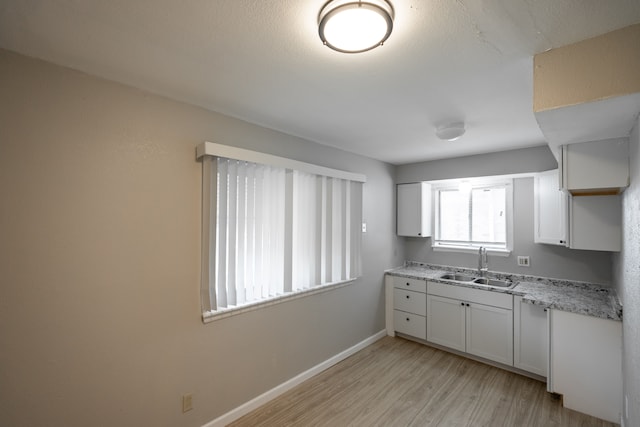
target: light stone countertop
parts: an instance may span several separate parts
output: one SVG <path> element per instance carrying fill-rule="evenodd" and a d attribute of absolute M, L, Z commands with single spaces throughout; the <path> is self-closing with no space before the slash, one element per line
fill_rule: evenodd
<path fill-rule="evenodd" d="M 440 275 L 449 272 L 458 272 L 473 275 L 477 274 L 477 270 L 413 262 L 405 262 L 404 266 L 384 271 L 389 275 L 419 279 L 424 279 L 441 283 L 487 290 L 495 292 L 508 293 L 524 297 L 522 302 L 559 310 L 601 318 L 622 321 L 622 307 L 614 289 L 590 283 L 495 272 L 489 272 L 488 277 L 510 280 L 517 283 L 515 287 L 510 289 L 491 287 L 465 282 L 457 282 L 439 279 Z"/>

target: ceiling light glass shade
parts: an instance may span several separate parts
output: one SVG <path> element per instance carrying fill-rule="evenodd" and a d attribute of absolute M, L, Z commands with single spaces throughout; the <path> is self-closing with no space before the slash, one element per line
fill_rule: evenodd
<path fill-rule="evenodd" d="M 443 140 L 452 141 L 456 140 L 462 136 L 465 132 L 465 126 L 463 122 L 457 122 L 453 123 L 450 123 L 436 127 L 436 133 L 437 137 Z"/>
<path fill-rule="evenodd" d="M 324 44 L 337 51 L 347 53 L 358 53 L 367 51 L 383 44 L 391 34 L 393 26 L 393 8 L 387 1 L 383 0 L 353 1 L 341 0 L 331 0 L 322 9 L 319 16 L 319 35 Z"/>

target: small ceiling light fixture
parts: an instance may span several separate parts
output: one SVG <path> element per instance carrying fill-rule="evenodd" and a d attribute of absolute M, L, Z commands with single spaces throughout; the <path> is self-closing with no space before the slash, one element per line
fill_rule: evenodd
<path fill-rule="evenodd" d="M 465 127 L 464 122 L 453 122 L 438 126 L 436 129 L 436 134 L 439 139 L 450 141 L 454 141 L 460 138 L 465 132 Z"/>
<path fill-rule="evenodd" d="M 391 34 L 393 26 L 394 11 L 390 3 L 385 0 L 352 1 L 346 0 L 329 0 L 321 10 L 318 19 L 319 35 L 324 44 L 334 50 L 345 53 L 358 53 L 367 51 L 383 44 Z"/>

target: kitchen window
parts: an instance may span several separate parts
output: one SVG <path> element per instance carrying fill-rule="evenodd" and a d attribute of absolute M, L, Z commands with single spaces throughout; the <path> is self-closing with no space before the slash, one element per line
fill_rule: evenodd
<path fill-rule="evenodd" d="M 489 181 L 467 180 L 439 185 L 434 185 L 433 189 L 434 205 L 434 226 L 435 232 L 433 240 L 434 250 L 444 250 L 466 252 L 475 252 L 482 246 L 494 253 L 507 255 L 512 247 L 512 186 L 512 179 L 497 181 Z"/>
<path fill-rule="evenodd" d="M 362 188 L 365 179 L 363 175 L 342 171 L 219 144 L 206 143 L 198 147 L 198 156 L 203 161 L 203 228 L 201 297 L 203 316 L 205 322 L 351 283 L 361 275 Z"/>

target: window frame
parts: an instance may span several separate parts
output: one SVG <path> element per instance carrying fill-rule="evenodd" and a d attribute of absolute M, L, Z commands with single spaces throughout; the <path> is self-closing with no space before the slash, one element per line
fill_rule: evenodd
<path fill-rule="evenodd" d="M 304 289 L 296 290 L 231 307 L 215 308 L 215 296 L 212 297 L 212 281 L 215 281 L 216 273 L 215 269 L 216 223 L 211 214 L 216 212 L 216 198 L 215 190 L 217 183 L 216 177 L 217 173 L 214 158 L 221 157 L 246 162 L 255 163 L 293 170 L 330 178 L 334 178 L 364 184 L 366 180 L 366 175 L 338 170 L 273 155 L 205 141 L 196 148 L 196 158 L 201 159 L 203 164 L 202 187 L 202 237 L 201 260 L 201 303 L 203 324 L 209 322 L 260 308 L 342 287 L 354 282 L 361 276 L 362 266 L 361 253 L 362 244 L 361 223 L 357 227 L 360 241 L 357 250 L 358 274 L 343 280 L 320 284 Z M 363 207 L 363 193 L 364 185 L 360 191 L 359 216 L 361 222 L 364 216 Z"/>
<path fill-rule="evenodd" d="M 509 256 L 512 252 L 514 243 L 513 216 L 514 209 L 513 202 L 513 178 L 499 177 L 492 178 L 470 178 L 449 180 L 442 182 L 432 182 L 432 229 L 434 230 L 432 238 L 432 250 L 446 252 L 473 253 L 477 253 L 481 246 L 485 247 L 489 254 L 500 256 Z M 476 189 L 499 188 L 505 188 L 506 242 L 505 247 L 497 247 L 491 243 L 481 244 L 476 244 L 469 242 L 462 244 L 456 244 L 444 242 L 439 239 L 440 233 L 440 199 L 439 195 L 440 191 L 449 191 L 459 189 L 461 185 L 465 185 L 469 187 L 469 198 L 471 199 L 472 190 Z"/>

